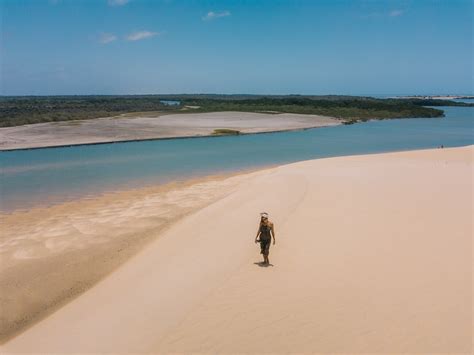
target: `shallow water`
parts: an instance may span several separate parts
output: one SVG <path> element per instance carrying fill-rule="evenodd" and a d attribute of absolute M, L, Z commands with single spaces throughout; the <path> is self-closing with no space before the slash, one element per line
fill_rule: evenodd
<path fill-rule="evenodd" d="M 320 128 L 301 131 L 222 137 L 162 140 L 14 151 L 0 152 L 1 180 L 1 211 L 8 211 L 95 195 L 100 193 L 135 188 L 150 184 L 158 184 L 224 172 L 236 172 L 249 169 L 310 159 L 337 156 L 428 148 L 461 146 L 474 144 L 474 108 L 462 107 L 442 107 L 447 117 L 441 118 L 401 119 L 369 122 L 351 125 Z"/>

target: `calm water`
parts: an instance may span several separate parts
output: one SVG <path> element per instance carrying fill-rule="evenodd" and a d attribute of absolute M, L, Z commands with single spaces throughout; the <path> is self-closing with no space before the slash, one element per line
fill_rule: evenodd
<path fill-rule="evenodd" d="M 181 102 L 176 100 L 160 100 L 160 102 L 166 105 L 171 106 L 176 106 L 180 105 Z"/>
<path fill-rule="evenodd" d="M 148 184 L 158 184 L 217 173 L 238 171 L 246 169 L 316 158 L 436 147 L 442 144 L 446 147 L 461 146 L 474 144 L 474 108 L 454 107 L 444 107 L 446 118 L 374 121 L 360 124 L 322 128 L 303 131 L 226 137 L 164 140 L 123 143 L 5 152 L 0 152 L 1 176 L 1 210 L 6 211 L 27 208 L 37 204 L 52 203 L 99 193 L 138 187 Z"/>

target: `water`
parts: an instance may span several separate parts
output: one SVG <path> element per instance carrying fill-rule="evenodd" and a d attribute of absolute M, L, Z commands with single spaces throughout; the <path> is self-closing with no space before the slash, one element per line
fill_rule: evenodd
<path fill-rule="evenodd" d="M 234 172 L 246 169 L 317 158 L 437 147 L 442 144 L 446 147 L 461 146 L 474 144 L 474 109 L 467 107 L 443 107 L 446 118 L 389 120 L 314 129 L 304 131 L 206 138 L 162 140 L 44 149 L 4 152 L 0 153 L 0 163 L 2 168 L 1 185 L 1 210 L 8 211 L 27 208 L 39 204 L 48 204 L 105 192 L 139 187 L 149 184 L 156 184 L 225 172 Z"/>
<path fill-rule="evenodd" d="M 468 98 L 464 99 L 453 99 L 453 101 L 460 102 L 469 103 L 473 104 L 474 103 L 474 99 Z"/>
<path fill-rule="evenodd" d="M 160 100 L 161 103 L 169 106 L 178 106 L 182 103 L 180 101 L 174 100 Z"/>

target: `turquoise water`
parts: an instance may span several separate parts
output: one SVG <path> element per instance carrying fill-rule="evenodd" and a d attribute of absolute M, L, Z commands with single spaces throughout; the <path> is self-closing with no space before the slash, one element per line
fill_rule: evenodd
<path fill-rule="evenodd" d="M 225 137 L 161 140 L 43 149 L 0 152 L 1 176 L 1 210 L 6 211 L 28 208 L 35 205 L 53 203 L 81 197 L 93 196 L 98 193 L 127 189 L 225 172 L 235 172 L 247 169 L 317 158 L 437 147 L 442 144 L 446 147 L 461 146 L 474 144 L 474 108 L 462 107 L 442 107 L 447 117 L 433 118 L 375 121 L 345 126 L 327 127 L 302 131 Z"/>

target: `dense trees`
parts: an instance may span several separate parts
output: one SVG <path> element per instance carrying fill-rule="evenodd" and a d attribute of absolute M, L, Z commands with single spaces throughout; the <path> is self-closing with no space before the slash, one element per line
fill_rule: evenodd
<path fill-rule="evenodd" d="M 443 115 L 443 111 L 423 106 L 468 106 L 473 104 L 456 103 L 448 100 L 405 99 L 378 99 L 367 97 L 335 96 L 301 96 L 297 95 L 281 96 L 233 95 L 154 95 L 128 96 L 53 96 L 31 97 L 0 97 L 0 126 L 15 126 L 33 123 L 89 119 L 100 117 L 108 117 L 126 113 L 159 111 L 171 113 L 233 111 L 279 113 L 281 112 L 324 115 L 351 120 L 379 119 L 413 117 L 438 117 Z M 167 105 L 162 100 L 178 100 L 181 105 Z"/>

